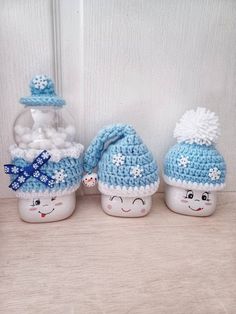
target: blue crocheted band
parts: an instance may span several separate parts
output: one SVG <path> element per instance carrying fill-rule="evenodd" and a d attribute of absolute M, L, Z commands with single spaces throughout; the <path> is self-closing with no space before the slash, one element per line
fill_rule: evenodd
<path fill-rule="evenodd" d="M 49 176 L 53 178 L 55 182 L 54 186 L 51 188 L 48 187 L 35 178 L 31 176 L 16 192 L 16 196 L 23 198 L 28 198 L 34 196 L 58 196 L 68 194 L 76 190 L 80 185 L 83 173 L 82 158 L 65 157 L 58 162 L 49 161 L 41 167 L 42 172 Z M 23 168 L 31 164 L 23 158 L 14 158 L 11 163 L 19 167 Z M 11 183 L 16 177 L 16 175 L 11 175 Z"/>
<path fill-rule="evenodd" d="M 116 193 L 119 195 L 127 196 L 142 195 L 152 195 L 157 191 L 159 183 L 158 169 L 155 161 L 151 153 L 132 127 L 128 125 L 117 124 L 119 125 L 115 125 L 109 126 L 101 130 L 91 143 L 86 152 L 84 158 L 84 169 L 87 173 L 91 173 L 98 164 L 98 183 L 99 189 L 103 194 Z"/>
<path fill-rule="evenodd" d="M 55 89 L 53 81 L 45 75 L 37 75 L 31 80 L 30 84 L 31 96 L 25 97 L 20 98 L 20 103 L 25 105 L 26 106 L 60 106 L 58 107 L 65 105 L 65 100 L 60 97 L 56 96 Z"/>
<path fill-rule="evenodd" d="M 177 144 L 170 149 L 167 154 L 164 161 L 164 181 L 168 184 L 185 188 L 192 188 L 200 190 L 219 190 L 223 188 L 225 184 L 226 170 L 226 165 L 223 157 L 216 149 L 213 145 L 207 146 L 206 145 L 190 144 L 182 142 Z"/>

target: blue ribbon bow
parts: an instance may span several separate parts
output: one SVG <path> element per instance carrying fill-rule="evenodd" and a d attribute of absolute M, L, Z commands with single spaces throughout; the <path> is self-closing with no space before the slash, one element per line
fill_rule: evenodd
<path fill-rule="evenodd" d="M 23 168 L 16 166 L 12 164 L 8 164 L 4 165 L 4 170 L 6 174 L 9 174 L 18 175 L 14 181 L 8 187 L 15 191 L 19 189 L 30 177 L 32 177 L 38 180 L 48 187 L 53 187 L 55 182 L 52 178 L 48 176 L 44 173 L 39 170 L 45 163 L 47 163 L 51 156 L 46 150 L 44 150 L 37 156 L 31 164 L 26 166 Z"/>

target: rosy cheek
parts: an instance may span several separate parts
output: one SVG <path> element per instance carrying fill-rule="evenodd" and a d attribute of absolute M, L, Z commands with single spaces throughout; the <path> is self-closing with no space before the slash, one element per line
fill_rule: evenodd
<path fill-rule="evenodd" d="M 57 203 L 54 205 L 57 206 L 64 204 L 61 202 Z"/>
<path fill-rule="evenodd" d="M 205 202 L 205 205 L 209 205 L 208 206 L 213 204 L 211 202 L 207 202 L 206 204 Z"/>
<path fill-rule="evenodd" d="M 107 209 L 110 210 L 112 209 L 112 205 L 108 204 L 110 205 L 107 205 Z"/>
<path fill-rule="evenodd" d="M 188 200 L 181 200 L 182 203 L 188 203 Z"/>
<path fill-rule="evenodd" d="M 31 211 L 38 210 L 38 208 L 33 207 L 28 209 Z"/>
<path fill-rule="evenodd" d="M 141 208 L 141 213 L 145 213 L 146 211 L 146 209 L 144 207 L 142 210 Z"/>

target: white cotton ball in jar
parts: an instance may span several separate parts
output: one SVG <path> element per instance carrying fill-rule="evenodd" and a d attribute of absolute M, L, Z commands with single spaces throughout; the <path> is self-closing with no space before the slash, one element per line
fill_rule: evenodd
<path fill-rule="evenodd" d="M 32 140 L 32 135 L 27 133 L 21 136 L 21 141 L 25 143 L 30 143 Z"/>
<path fill-rule="evenodd" d="M 45 128 L 46 138 L 49 138 L 47 139 L 52 138 L 57 134 L 57 131 L 53 128 L 47 128 L 46 130 Z"/>
<path fill-rule="evenodd" d="M 52 139 L 54 145 L 58 148 L 63 148 L 64 147 L 64 143 L 65 143 L 64 139 L 60 137 L 54 137 L 56 138 Z"/>
<path fill-rule="evenodd" d="M 76 132 L 76 130 L 74 126 L 70 125 L 66 127 L 65 130 L 66 134 L 67 134 L 72 138 L 75 136 Z"/>
<path fill-rule="evenodd" d="M 22 135 L 26 133 L 25 131 L 25 127 L 24 127 L 20 125 L 16 125 L 14 128 L 15 133 L 18 135 Z"/>
<path fill-rule="evenodd" d="M 65 142 L 64 145 L 65 148 L 69 148 L 72 147 L 72 143 L 70 142 Z"/>
<path fill-rule="evenodd" d="M 28 147 L 28 145 L 26 143 L 20 142 L 18 146 L 23 149 L 29 148 Z"/>

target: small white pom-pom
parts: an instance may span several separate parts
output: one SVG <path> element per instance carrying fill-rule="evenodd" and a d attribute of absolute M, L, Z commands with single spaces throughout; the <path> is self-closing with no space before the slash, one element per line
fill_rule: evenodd
<path fill-rule="evenodd" d="M 192 144 L 195 143 L 201 145 L 210 145 L 215 142 L 220 134 L 219 127 L 218 117 L 215 113 L 208 110 L 205 108 L 199 107 L 195 110 L 190 110 L 185 113 L 180 120 L 176 125 L 174 132 L 174 136 L 178 142 L 184 142 Z"/>

